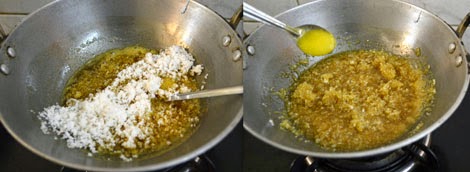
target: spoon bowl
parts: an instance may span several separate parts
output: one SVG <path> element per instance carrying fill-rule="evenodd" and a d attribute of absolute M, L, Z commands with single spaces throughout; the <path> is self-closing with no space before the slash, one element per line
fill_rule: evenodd
<path fill-rule="evenodd" d="M 316 56 L 320 56 L 325 55 L 331 53 L 334 49 L 336 45 L 336 41 L 334 37 L 330 32 L 325 29 L 315 25 L 305 25 L 298 27 L 298 28 L 300 35 L 297 39 L 297 46 L 305 53 L 309 55 Z"/>
<path fill-rule="evenodd" d="M 330 32 L 323 28 L 319 26 L 311 24 L 303 25 L 298 27 L 294 27 L 290 26 L 263 12 L 257 9 L 249 4 L 244 2 L 243 7 L 244 15 L 251 18 L 264 23 L 275 26 L 284 30 L 296 37 L 298 47 L 305 53 L 309 55 L 315 56 L 319 56 L 328 54 L 332 52 L 336 46 L 336 42 L 334 36 Z"/>

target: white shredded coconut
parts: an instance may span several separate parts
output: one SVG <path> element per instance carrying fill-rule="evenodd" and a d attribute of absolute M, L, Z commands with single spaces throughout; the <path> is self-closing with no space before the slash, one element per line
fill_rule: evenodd
<path fill-rule="evenodd" d="M 203 69 L 204 69 L 202 65 L 197 65 L 195 66 L 191 69 L 190 73 L 192 76 L 199 75 L 200 75 Z"/>
<path fill-rule="evenodd" d="M 120 158 L 125 161 L 130 162 L 128 161 L 132 161 L 132 158 L 129 158 L 123 155 L 120 155 Z"/>
<path fill-rule="evenodd" d="M 204 81 L 203 79 L 202 84 L 200 88 L 202 91 L 204 89 L 206 82 L 207 79 L 209 74 L 207 72 L 204 76 Z M 199 75 L 199 74 L 198 73 L 198 75 Z"/>
<path fill-rule="evenodd" d="M 55 105 L 46 108 L 38 114 L 41 121 L 41 129 L 46 134 L 51 132 L 56 134 L 66 141 L 69 148 L 82 148 L 89 149 L 92 153 L 96 153 L 98 144 L 105 147 L 114 147 L 117 143 L 116 138 L 124 138 L 125 142 L 120 145 L 126 148 L 135 148 L 136 144 L 135 139 L 145 140 L 149 144 L 148 136 L 152 134 L 150 129 L 146 128 L 144 115 L 147 115 L 151 110 L 151 99 L 157 96 L 168 97 L 183 92 L 189 92 L 190 88 L 184 87 L 165 90 L 159 88 L 163 81 L 161 77 L 177 78 L 187 74 L 196 75 L 200 75 L 203 69 L 202 65 L 194 65 L 194 58 L 180 46 L 171 46 L 159 54 L 155 54 L 147 53 L 144 59 L 134 63 L 118 73 L 117 78 L 108 86 L 103 90 L 90 97 L 83 100 L 70 99 L 67 107 Z M 121 159 L 129 162 L 132 158 L 121 155 Z M 166 120 L 159 120 L 158 125 L 164 124 Z"/>

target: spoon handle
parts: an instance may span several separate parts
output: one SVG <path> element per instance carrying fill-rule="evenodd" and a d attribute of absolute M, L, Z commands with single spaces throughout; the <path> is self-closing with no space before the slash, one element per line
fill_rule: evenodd
<path fill-rule="evenodd" d="M 187 93 L 181 94 L 176 95 L 169 97 L 168 101 L 183 100 L 199 98 L 203 98 L 221 96 L 227 95 L 242 94 L 243 92 L 243 86 L 236 86 L 232 87 L 229 87 L 218 89 L 205 90 L 201 91 Z"/>
<path fill-rule="evenodd" d="M 285 30 L 292 34 L 296 36 L 300 36 L 299 30 L 290 26 L 263 12 L 259 10 L 245 2 L 243 2 L 243 15 L 254 19 L 261 22 L 275 26 Z"/>

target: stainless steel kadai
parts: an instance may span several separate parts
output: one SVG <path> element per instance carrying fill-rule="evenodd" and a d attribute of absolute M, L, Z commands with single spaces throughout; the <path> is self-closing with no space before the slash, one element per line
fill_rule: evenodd
<path fill-rule="evenodd" d="M 93 0 L 84 1 L 76 0 L 63 0 L 54 2 L 29 15 L 0 45 L 0 120 L 12 136 L 24 146 L 38 155 L 49 160 L 69 167 L 94 171 L 137 171 L 161 169 L 187 161 L 203 153 L 223 139 L 236 125 L 242 117 L 242 95 L 227 96 L 208 99 L 206 103 L 207 111 L 202 117 L 199 129 L 186 141 L 177 147 L 161 155 L 143 159 L 136 159 L 130 162 L 107 160 L 87 156 L 87 152 L 79 149 L 69 149 L 63 140 L 54 140 L 54 135 L 44 135 L 40 129 L 40 122 L 33 111 L 39 112 L 44 108 L 60 101 L 64 85 L 69 77 L 85 62 L 93 56 L 111 49 L 135 45 L 140 45 L 148 48 L 157 49 L 165 48 L 173 44 L 186 46 L 199 63 L 204 64 L 208 76 L 206 88 L 220 88 L 242 84 L 242 63 L 240 59 L 242 43 L 233 29 L 225 20 L 204 6 L 194 1 L 156 0 L 115 0 L 111 1 Z"/>
<path fill-rule="evenodd" d="M 420 48 L 422 56 L 418 57 L 430 64 L 432 72 L 435 78 L 437 92 L 431 114 L 423 116 L 420 120 L 424 124 L 415 132 L 409 132 L 393 143 L 369 150 L 348 152 L 332 152 L 321 148 L 313 143 L 302 142 L 291 133 L 280 129 L 279 113 L 275 112 L 284 110 L 284 103 L 271 92 L 287 87 L 292 83 L 291 79 L 280 77 L 281 72 L 289 71 L 289 66 L 303 54 L 296 46 L 295 40 L 290 39 L 290 35 L 286 33 L 264 25 L 251 34 L 245 42 L 246 53 L 244 75 L 244 127 L 256 137 L 269 144 L 286 151 L 315 157 L 330 158 L 351 158 L 364 157 L 389 152 L 414 142 L 430 133 L 446 121 L 456 109 L 464 97 L 469 81 L 467 53 L 460 39 L 470 20 L 466 17 L 457 33 L 440 18 L 425 10 L 410 4 L 396 0 L 385 1 L 365 0 L 348 1 L 344 0 L 319 0 L 289 10 L 277 16 L 279 20 L 284 21 L 293 26 L 298 26 L 314 23 L 332 32 L 338 39 L 337 47 L 334 53 L 355 49 L 383 49 L 401 55 L 414 55 L 413 49 Z M 311 65 L 325 57 L 318 57 L 310 61 Z"/>

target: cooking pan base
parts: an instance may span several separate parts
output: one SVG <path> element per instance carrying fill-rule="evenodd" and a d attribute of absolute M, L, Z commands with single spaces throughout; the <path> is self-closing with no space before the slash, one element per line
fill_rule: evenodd
<path fill-rule="evenodd" d="M 393 152 L 376 156 L 357 159 L 316 159 L 311 157 L 301 156 L 292 161 L 291 172 L 345 172 L 349 171 L 372 172 L 400 172 L 405 171 L 409 172 L 411 171 L 415 172 L 426 171 L 437 171 L 439 168 L 439 160 L 430 148 L 430 136 L 429 136 L 401 149 L 397 150 Z"/>
<path fill-rule="evenodd" d="M 167 168 L 162 170 L 152 171 L 150 172 L 203 172 L 201 171 L 208 172 L 215 172 L 215 166 L 211 159 L 206 155 L 201 155 L 188 162 L 172 167 Z M 69 168 L 63 166 L 60 172 L 85 172 L 87 171 L 82 171 Z"/>

